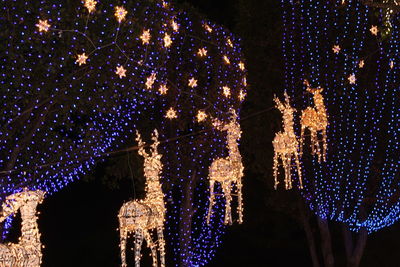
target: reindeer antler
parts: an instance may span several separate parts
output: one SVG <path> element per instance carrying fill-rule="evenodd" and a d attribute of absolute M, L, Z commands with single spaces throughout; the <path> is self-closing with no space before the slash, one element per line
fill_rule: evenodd
<path fill-rule="evenodd" d="M 138 143 L 138 147 L 139 147 L 138 151 L 139 155 L 140 155 L 146 158 L 149 156 L 145 150 L 144 147 L 146 144 L 141 138 L 141 136 L 138 130 L 136 130 L 136 140 Z"/>
<path fill-rule="evenodd" d="M 158 154 L 158 149 L 157 151 L 158 146 L 160 143 L 158 139 L 159 138 L 159 134 L 157 130 L 158 129 L 155 129 L 152 135 L 152 140 L 154 141 L 152 145 L 151 144 L 152 152 L 153 156 L 154 154 Z"/>
<path fill-rule="evenodd" d="M 277 104 L 274 106 L 282 112 L 284 111 L 285 107 L 278 97 L 275 95 L 274 98 L 274 102 Z"/>

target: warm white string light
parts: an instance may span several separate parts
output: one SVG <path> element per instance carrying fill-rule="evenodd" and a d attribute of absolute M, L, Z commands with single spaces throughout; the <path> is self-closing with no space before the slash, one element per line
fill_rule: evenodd
<path fill-rule="evenodd" d="M 243 171 L 244 169 L 242 162 L 242 158 L 239 150 L 238 141 L 241 136 L 241 130 L 236 112 L 230 108 L 231 118 L 229 123 L 225 124 L 218 120 L 214 120 L 214 127 L 219 130 L 227 132 L 227 145 L 229 152 L 229 156 L 225 158 L 218 158 L 213 161 L 209 169 L 210 192 L 209 203 L 209 208 L 207 216 L 207 223 L 209 224 L 215 199 L 214 186 L 216 181 L 221 184 L 221 185 L 226 202 L 225 205 L 225 213 L 224 224 L 232 224 L 231 203 L 233 194 L 231 189 L 235 183 L 236 185 L 238 200 L 238 205 L 239 223 L 243 222 L 242 184 Z"/>
<path fill-rule="evenodd" d="M 157 259 L 157 249 L 160 253 L 160 266 L 165 267 L 165 242 L 163 234 L 165 217 L 166 211 L 162 189 L 160 181 L 160 177 L 163 167 L 161 160 L 162 155 L 157 150 L 159 143 L 157 130 L 155 130 L 152 136 L 153 143 L 151 146 L 151 155 L 147 154 L 144 148 L 146 144 L 142 141 L 141 136 L 137 131 L 137 139 L 139 148 L 138 153 L 144 157 L 144 173 L 146 180 L 146 185 L 145 190 L 146 194 L 144 200 L 135 200 L 124 203 L 119 212 L 120 247 L 121 251 L 122 267 L 126 267 L 126 244 L 129 233 L 135 233 L 135 266 L 140 267 L 141 252 L 141 248 L 144 238 L 151 251 L 154 267 L 158 266 Z M 154 242 L 149 231 L 156 229 L 159 241 Z"/>
<path fill-rule="evenodd" d="M 39 190 L 37 191 L 25 191 L 8 196 L 2 206 L 2 211 L 0 219 L 1 223 L 8 217 L 16 214 L 20 209 L 21 217 L 21 236 L 18 243 L 14 243 L 0 244 L 0 266 L 19 267 L 38 267 L 41 265 L 42 257 L 40 235 L 37 223 L 37 214 L 36 209 L 38 204 L 42 202 L 44 198 L 45 192 Z"/>
<path fill-rule="evenodd" d="M 318 156 L 318 162 L 326 161 L 327 145 L 327 135 L 326 131 L 328 123 L 327 114 L 326 109 L 324 103 L 324 99 L 321 93 L 323 90 L 323 88 L 311 88 L 307 80 L 304 82 L 307 87 L 307 92 L 311 93 L 313 96 L 315 107 L 308 107 L 302 112 L 301 119 L 301 134 L 300 155 L 302 155 L 302 148 L 304 144 L 304 132 L 307 127 L 310 131 L 311 137 L 311 144 L 312 154 Z M 320 146 L 320 141 L 318 138 L 318 132 L 322 132 L 322 152 Z"/>
<path fill-rule="evenodd" d="M 276 96 L 274 99 L 276 106 L 281 112 L 283 115 L 283 119 L 284 131 L 276 133 L 273 143 L 274 151 L 273 168 L 275 183 L 274 187 L 277 189 L 278 181 L 278 162 L 280 157 L 281 159 L 285 174 L 285 189 L 291 189 L 292 187 L 291 170 L 292 166 L 291 166 L 293 157 L 294 157 L 297 171 L 298 171 L 299 181 L 299 187 L 302 188 L 302 179 L 300 163 L 299 158 L 298 148 L 299 144 L 296 136 L 294 132 L 294 114 L 295 109 L 291 107 L 289 97 L 285 91 L 285 103 L 282 103 Z"/>

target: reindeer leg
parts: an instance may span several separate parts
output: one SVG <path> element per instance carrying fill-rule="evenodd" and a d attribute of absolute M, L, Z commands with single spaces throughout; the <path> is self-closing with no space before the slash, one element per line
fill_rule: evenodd
<path fill-rule="evenodd" d="M 285 175 L 285 179 L 286 189 L 292 189 L 291 172 L 291 155 L 286 155 L 285 158 L 285 162 L 286 162 L 285 166 L 286 168 Z"/>
<path fill-rule="evenodd" d="M 214 186 L 215 180 L 211 179 L 209 179 L 210 181 L 210 186 L 209 190 L 210 192 L 209 203 L 209 207 L 207 217 L 207 225 L 208 223 L 209 225 L 212 212 L 212 207 L 213 209 L 215 195 L 214 194 Z"/>
<path fill-rule="evenodd" d="M 122 265 L 120 266 L 125 267 L 127 266 L 126 261 L 126 249 L 127 235 L 127 231 L 123 226 L 122 228 L 120 223 L 120 252 L 122 264 Z"/>
<path fill-rule="evenodd" d="M 242 224 L 243 222 L 243 208 L 242 191 L 242 182 L 240 177 L 237 182 L 237 186 L 238 202 L 238 210 L 239 220 L 239 224 Z"/>
<path fill-rule="evenodd" d="M 324 128 L 322 132 L 323 138 L 323 159 L 324 163 L 326 161 L 327 147 L 327 139 L 326 128 Z"/>
<path fill-rule="evenodd" d="M 302 189 L 303 187 L 302 181 L 301 168 L 298 154 L 295 153 L 295 157 L 296 167 L 298 173 L 299 183 L 299 188 Z"/>
<path fill-rule="evenodd" d="M 160 256 L 161 267 L 165 267 L 165 242 L 163 232 L 163 226 L 161 225 L 157 227 L 158 243 L 159 244 Z"/>
<path fill-rule="evenodd" d="M 300 144 L 300 151 L 299 151 L 301 158 L 303 154 L 304 136 L 305 126 L 301 125 L 301 129 Z"/>
<path fill-rule="evenodd" d="M 231 182 L 229 180 L 227 183 L 225 180 L 222 184 L 222 187 L 226 202 L 225 205 L 225 215 L 224 224 L 232 224 L 231 207 L 231 202 L 232 198 L 231 194 L 231 190 L 230 186 Z"/>
<path fill-rule="evenodd" d="M 276 190 L 279 183 L 278 180 L 277 175 L 278 177 L 278 162 L 279 158 L 277 152 L 274 153 L 273 166 L 273 174 L 275 182 L 274 185 L 275 190 Z"/>
<path fill-rule="evenodd" d="M 315 133 L 316 145 L 318 157 L 318 162 L 321 163 L 322 158 L 322 154 L 321 150 L 320 143 L 318 136 L 318 132 Z"/>
<path fill-rule="evenodd" d="M 143 230 L 139 228 L 140 229 L 136 229 L 135 234 L 135 267 L 140 267 L 141 253 L 141 248 L 143 240 Z"/>
<path fill-rule="evenodd" d="M 143 233 L 145 239 L 147 244 L 151 250 L 151 253 L 153 261 L 153 267 L 157 267 L 158 266 L 157 257 L 157 249 L 154 243 L 148 230 L 144 230 Z"/>

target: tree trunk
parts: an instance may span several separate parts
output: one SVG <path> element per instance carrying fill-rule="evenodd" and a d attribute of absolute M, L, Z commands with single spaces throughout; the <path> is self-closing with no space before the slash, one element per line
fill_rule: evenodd
<path fill-rule="evenodd" d="M 321 245 L 324 262 L 324 266 L 327 267 L 333 267 L 334 265 L 334 258 L 332 248 L 331 238 L 329 228 L 328 221 L 319 217 L 317 219 L 320 232 L 321 240 Z"/>
<path fill-rule="evenodd" d="M 367 229 L 363 228 L 361 229 L 357 236 L 356 244 L 354 245 L 352 233 L 346 225 L 343 225 L 344 243 L 345 243 L 346 253 L 347 267 L 357 267 L 361 264 L 360 263 L 365 247 L 368 235 Z"/>
<path fill-rule="evenodd" d="M 309 217 L 310 219 L 309 213 L 305 206 L 304 207 L 305 204 L 303 200 L 299 200 L 298 202 L 299 204 L 299 208 L 302 222 L 308 243 L 310 254 L 312 261 L 313 267 L 320 267 L 318 256 L 316 248 L 314 234 L 310 224 Z"/>
<path fill-rule="evenodd" d="M 191 231 L 193 211 L 192 201 L 193 193 L 193 183 L 196 177 L 196 173 L 194 173 L 191 178 L 184 182 L 183 189 L 183 193 L 181 205 L 181 216 L 179 226 L 179 235 L 180 257 L 180 262 L 179 266 L 184 267 L 191 267 L 191 257 L 190 253 L 191 247 Z"/>

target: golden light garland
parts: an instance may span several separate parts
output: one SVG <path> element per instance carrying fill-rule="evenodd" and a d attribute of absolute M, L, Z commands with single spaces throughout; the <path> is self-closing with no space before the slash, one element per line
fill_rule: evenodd
<path fill-rule="evenodd" d="M 158 266 L 157 256 L 158 250 L 160 254 L 160 266 L 165 267 L 165 242 L 163 233 L 166 210 L 164 202 L 164 196 L 160 181 L 160 177 L 163 167 L 161 160 L 162 155 L 157 150 L 159 143 L 157 130 L 154 130 L 152 137 L 153 143 L 151 146 L 151 154 L 147 154 L 144 148 L 146 144 L 142 140 L 140 134 L 136 132 L 139 148 L 138 153 L 144 157 L 144 173 L 146 180 L 146 185 L 145 190 L 146 194 L 144 200 L 135 200 L 124 203 L 119 212 L 118 216 L 119 220 L 120 240 L 121 257 L 122 261 L 122 267 L 126 267 L 126 245 L 128 236 L 131 232 L 135 234 L 135 266 L 140 267 L 141 252 L 141 248 L 144 238 L 151 251 L 153 262 L 153 266 Z M 150 230 L 156 230 L 158 239 L 155 243 L 150 234 Z"/>
<path fill-rule="evenodd" d="M 227 147 L 229 152 L 229 156 L 225 158 L 218 158 L 213 161 L 209 169 L 210 192 L 209 203 L 209 207 L 207 217 L 207 222 L 209 225 L 215 199 L 214 186 L 216 182 L 220 183 L 222 188 L 224 197 L 226 201 L 225 204 L 225 211 L 224 224 L 232 224 L 231 204 L 232 198 L 235 194 L 232 193 L 234 184 L 236 184 L 238 203 L 237 211 L 239 216 L 238 220 L 239 224 L 243 222 L 242 180 L 244 168 L 242 162 L 242 158 L 239 150 L 238 141 L 241 136 L 241 130 L 235 110 L 230 109 L 231 116 L 230 123 L 225 124 L 218 120 L 214 120 L 213 124 L 216 129 L 227 132 Z"/>
<path fill-rule="evenodd" d="M 301 138 L 300 153 L 302 156 L 302 148 L 304 144 L 304 132 L 307 127 L 310 131 L 311 135 L 311 147 L 313 155 L 317 154 L 319 162 L 326 161 L 327 145 L 327 137 L 326 130 L 328 123 L 327 112 L 324 103 L 324 99 L 321 93 L 323 90 L 323 88 L 311 88 L 307 80 L 304 82 L 307 87 L 307 92 L 311 93 L 313 96 L 315 107 L 307 107 L 302 113 L 300 122 L 301 124 Z M 318 138 L 318 134 L 319 130 L 322 134 L 322 152 L 320 146 L 320 141 Z"/>
<path fill-rule="evenodd" d="M 40 267 L 42 260 L 42 253 L 41 251 L 42 245 L 40 241 L 40 235 L 37 223 L 37 218 L 38 220 L 36 209 L 38 204 L 42 202 L 44 198 L 45 192 L 39 190 L 37 191 L 25 191 L 8 196 L 2 206 L 2 210 L 0 220 L 1 223 L 8 217 L 16 214 L 20 209 L 21 217 L 21 236 L 18 243 L 14 244 L 15 243 L 0 244 L 0 266 L 17 267 Z"/>
<path fill-rule="evenodd" d="M 299 144 L 296 136 L 294 132 L 294 114 L 295 109 L 291 107 L 289 97 L 285 91 L 285 101 L 283 104 L 277 97 L 273 98 L 276 104 L 276 108 L 280 110 L 283 115 L 283 121 L 284 131 L 277 132 L 273 141 L 274 152 L 273 167 L 273 173 L 275 181 L 274 186 L 276 190 L 279 183 L 278 180 L 279 169 L 278 166 L 279 158 L 281 159 L 283 167 L 285 174 L 285 189 L 292 189 L 291 167 L 293 158 L 294 156 L 295 164 L 299 178 L 299 187 L 303 189 L 302 181 L 301 168 L 299 158 L 298 148 Z"/>

